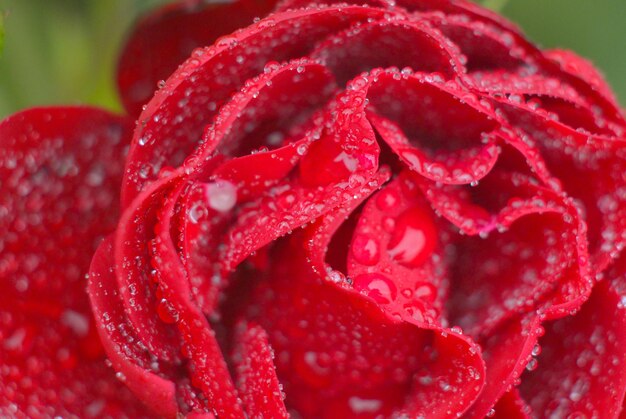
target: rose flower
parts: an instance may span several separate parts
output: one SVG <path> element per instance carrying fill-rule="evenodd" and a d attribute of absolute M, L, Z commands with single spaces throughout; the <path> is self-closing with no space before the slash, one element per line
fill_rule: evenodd
<path fill-rule="evenodd" d="M 117 78 L 127 117 L 87 107 L 36 108 L 18 113 L 0 122 L 0 411 L 3 416 L 34 417 L 346 418 L 618 417 L 626 388 L 626 260 L 620 257 L 626 232 L 626 122 L 609 88 L 591 64 L 567 51 L 537 49 L 507 20 L 464 0 L 373 0 L 351 4 L 312 4 L 299 0 L 273 4 L 243 0 L 218 6 L 190 0 L 165 7 L 140 21 L 122 54 Z"/>

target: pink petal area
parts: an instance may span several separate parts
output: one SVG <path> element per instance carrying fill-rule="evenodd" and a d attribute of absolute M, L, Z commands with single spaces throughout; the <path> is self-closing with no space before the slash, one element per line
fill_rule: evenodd
<path fill-rule="evenodd" d="M 197 51 L 167 81 L 164 87 L 158 91 L 141 114 L 127 162 L 123 193 L 123 205 L 127 206 L 140 190 L 155 179 L 160 169 L 167 166 L 177 167 L 197 147 L 205 126 L 210 123 L 224 103 L 249 79 L 263 72 L 264 67 L 272 60 L 279 62 L 306 55 L 319 40 L 358 21 L 382 16 L 383 10 L 353 6 L 341 7 L 332 7 L 286 12 L 274 15 L 228 37 L 224 37 L 207 49 Z"/>
<path fill-rule="evenodd" d="M 175 397 L 175 387 L 174 383 L 158 375 L 160 364 L 138 345 L 137 337 L 127 319 L 119 294 L 115 277 L 112 240 L 107 238 L 99 247 L 93 258 L 89 275 L 88 291 L 99 335 L 109 360 L 124 384 L 141 400 L 154 411 L 166 417 L 175 417 L 178 410 Z"/>
<path fill-rule="evenodd" d="M 353 234 L 347 259 L 347 275 L 353 280 L 353 288 L 368 296 L 378 303 L 389 315 L 406 312 L 419 322 L 438 322 L 443 310 L 443 304 L 447 296 L 446 282 L 447 270 L 443 250 L 449 235 L 444 225 L 440 223 L 417 187 L 409 178 L 401 175 L 372 197 L 363 207 Z"/>
<path fill-rule="evenodd" d="M 274 5 L 274 1 L 260 1 L 240 0 L 233 2 L 218 2 L 209 4 L 200 0 L 185 0 L 164 6 L 152 12 L 140 20 L 130 35 L 122 53 L 118 66 L 117 81 L 124 105 L 129 114 L 137 117 L 141 112 L 141 108 L 152 96 L 157 87 L 157 82 L 166 79 L 185 60 L 190 56 L 194 48 L 210 45 L 219 37 L 251 24 L 255 17 L 262 17 L 269 13 Z"/>
<path fill-rule="evenodd" d="M 454 72 L 451 63 L 462 66 L 455 62 L 455 51 L 445 44 L 440 43 L 441 36 L 425 25 L 414 22 L 381 20 L 356 25 L 336 34 L 321 42 L 311 54 L 311 58 L 318 59 L 331 70 L 341 85 L 363 72 L 376 68 L 385 68 L 393 66 L 400 68 L 409 68 L 413 71 L 438 72 L 447 79 L 452 78 Z"/>
<path fill-rule="evenodd" d="M 547 324 L 545 336 L 540 340 L 541 354 L 538 359 L 538 368 L 523 377 L 521 388 L 521 393 L 535 412 L 540 412 L 547 416 L 583 415 L 589 417 L 616 417 L 621 410 L 626 390 L 626 375 L 623 349 L 626 344 L 626 314 L 623 303 L 623 294 L 612 287 L 610 282 L 605 281 L 596 285 L 590 298 L 576 315 Z"/>
<path fill-rule="evenodd" d="M 481 342 L 486 368 L 486 383 L 477 400 L 466 414 L 465 418 L 484 418 L 494 411 L 503 417 L 503 404 L 510 404 L 510 402 L 501 400 L 512 397 L 505 394 L 518 383 L 521 375 L 526 369 L 535 368 L 537 360 L 531 356 L 538 355 L 539 349 L 537 342 L 540 336 L 544 333 L 539 316 L 533 313 L 522 317 L 512 319 L 502 326 L 489 337 Z"/>
<path fill-rule="evenodd" d="M 153 257 L 150 264 L 155 268 L 159 288 L 162 298 L 159 304 L 165 310 L 169 323 L 173 323 L 179 331 L 183 346 L 184 356 L 189 359 L 188 367 L 192 385 L 200 389 L 206 398 L 207 410 L 225 417 L 243 417 L 243 412 L 237 398 L 237 394 L 215 335 L 205 316 L 191 300 L 191 292 L 180 257 L 172 240 L 172 223 L 180 196 L 187 185 L 181 184 L 174 189 L 164 201 L 158 213 L 158 221 L 154 228 L 155 236 Z"/>
<path fill-rule="evenodd" d="M 246 412 L 249 417 L 285 418 L 289 417 L 283 401 L 284 397 L 274 367 L 274 353 L 269 345 L 267 333 L 257 325 L 243 322 L 238 328 L 235 339 L 237 343 L 233 357 L 235 364 L 237 379 L 236 384 Z"/>
<path fill-rule="evenodd" d="M 297 234 L 277 245 L 270 259 L 277 261 L 255 293 L 254 304 L 248 311 L 251 318 L 267 330 L 270 343 L 276 354 L 275 359 L 278 377 L 285 388 L 287 406 L 302 415 L 311 417 L 374 417 L 378 415 L 406 414 L 410 417 L 429 414 L 440 417 L 464 411 L 474 399 L 481 387 L 484 374 L 478 348 L 463 336 L 441 329 L 433 330 L 421 329 L 412 324 L 398 321 L 383 313 L 375 302 L 348 288 L 338 286 L 325 278 L 325 273 L 314 273 L 306 262 L 307 255 L 302 250 L 308 241 L 307 236 Z M 322 405 L 316 400 L 326 400 Z"/>
<path fill-rule="evenodd" d="M 4 417 L 113 416 L 147 417 L 148 411 L 115 377 L 114 372 L 106 366 L 85 290 L 85 278 L 91 257 L 101 239 L 113 229 L 118 216 L 118 196 L 125 146 L 130 137 L 132 121 L 93 108 L 82 107 L 32 108 L 0 121 L 0 176 L 2 187 L 0 198 L 0 235 L 3 247 L 0 253 L 0 394 L 0 415 Z"/>

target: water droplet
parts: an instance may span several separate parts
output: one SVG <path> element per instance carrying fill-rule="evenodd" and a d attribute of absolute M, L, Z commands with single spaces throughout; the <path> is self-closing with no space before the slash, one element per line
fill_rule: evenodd
<path fill-rule="evenodd" d="M 198 222 L 205 214 L 205 207 L 199 202 L 195 202 L 190 208 L 188 212 L 188 216 L 190 221 L 194 224 L 198 223 Z"/>
<path fill-rule="evenodd" d="M 390 189 L 386 189 L 379 192 L 376 198 L 376 203 L 380 210 L 387 211 L 393 209 L 397 206 L 400 199 L 399 194 L 394 190 Z"/>
<path fill-rule="evenodd" d="M 414 296 L 428 302 L 433 302 L 436 298 L 437 294 L 437 290 L 433 284 L 427 283 L 418 283 L 415 287 Z"/>
<path fill-rule="evenodd" d="M 333 377 L 328 368 L 320 364 L 319 360 L 320 356 L 317 352 L 307 351 L 298 356 L 299 355 L 294 356 L 292 367 L 295 373 L 309 385 L 316 388 L 324 388 L 329 385 Z"/>
<path fill-rule="evenodd" d="M 531 358 L 526 366 L 526 368 L 528 371 L 532 371 L 536 369 L 538 365 L 538 363 L 537 359 L 533 358 Z"/>
<path fill-rule="evenodd" d="M 536 344 L 533 348 L 531 353 L 534 357 L 538 356 L 541 352 L 541 348 L 539 344 Z"/>
<path fill-rule="evenodd" d="M 235 185 L 228 181 L 222 180 L 218 180 L 204 185 L 205 191 L 205 195 L 208 201 L 209 206 L 213 209 L 220 212 L 226 212 L 230 210 L 235 206 L 237 199 L 237 189 Z"/>
<path fill-rule="evenodd" d="M 306 144 L 300 144 L 299 146 L 298 144 L 297 151 L 296 149 L 298 155 L 302 156 L 303 155 L 307 152 L 307 148 L 308 148 Z"/>
<path fill-rule="evenodd" d="M 352 254 L 357 262 L 369 266 L 375 265 L 379 261 L 380 255 L 378 242 L 370 237 L 360 234 L 354 237 L 351 247 Z"/>
<path fill-rule="evenodd" d="M 382 402 L 380 400 L 372 399 L 366 399 L 355 396 L 353 396 L 348 399 L 348 403 L 352 411 L 356 414 L 377 412 L 382 406 Z"/>
<path fill-rule="evenodd" d="M 159 303 L 157 307 L 157 313 L 161 320 L 166 323 L 171 324 L 177 322 L 179 317 L 178 313 L 171 303 L 165 299 L 162 299 Z"/>
<path fill-rule="evenodd" d="M 408 267 L 418 267 L 431 256 L 437 244 L 437 230 L 430 216 L 425 211 L 418 207 L 413 207 L 402 214 L 397 218 L 396 223 L 389 245 L 388 253 L 396 261 Z"/>
<path fill-rule="evenodd" d="M 382 304 L 388 304 L 396 300 L 397 290 L 395 284 L 390 279 L 383 275 L 378 273 L 367 273 L 357 276 L 354 280 L 354 288 L 359 291 L 367 295 L 375 301 Z"/>

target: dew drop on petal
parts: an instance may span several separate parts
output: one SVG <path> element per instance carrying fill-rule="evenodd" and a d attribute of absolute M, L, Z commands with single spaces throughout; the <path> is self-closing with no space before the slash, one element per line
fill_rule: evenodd
<path fill-rule="evenodd" d="M 233 183 L 223 180 L 217 180 L 217 181 L 209 183 L 204 186 L 205 190 L 205 195 L 208 201 L 209 207 L 219 212 L 227 212 L 235 206 L 237 199 L 237 188 Z"/>
<path fill-rule="evenodd" d="M 437 290 L 435 286 L 429 283 L 418 283 L 415 287 L 414 296 L 424 301 L 430 302 L 434 302 L 437 296 Z"/>
<path fill-rule="evenodd" d="M 171 303 L 165 299 L 162 299 L 159 303 L 157 307 L 157 313 L 163 322 L 170 324 L 177 322 L 179 317 L 178 313 Z"/>
<path fill-rule="evenodd" d="M 415 207 L 406 211 L 397 218 L 390 242 L 388 252 L 391 257 L 398 262 L 408 267 L 418 267 L 431 255 L 437 244 L 437 230 L 430 216 L 420 208 Z"/>
<path fill-rule="evenodd" d="M 374 265 L 378 262 L 380 257 L 379 246 L 376 240 L 363 234 L 354 236 L 351 247 L 352 254 L 357 262 L 361 264 L 370 266 Z"/>
<path fill-rule="evenodd" d="M 357 276 L 354 280 L 354 288 L 359 291 L 367 295 L 375 301 L 382 304 L 388 304 L 396 300 L 397 292 L 396 286 L 390 279 L 383 275 L 378 273 L 368 273 Z"/>

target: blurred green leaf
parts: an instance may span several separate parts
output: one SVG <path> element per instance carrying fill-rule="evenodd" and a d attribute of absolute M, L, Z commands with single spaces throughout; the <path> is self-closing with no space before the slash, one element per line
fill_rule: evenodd
<path fill-rule="evenodd" d="M 4 14 L 0 9 L 0 55 L 1 57 L 4 47 Z"/>
<path fill-rule="evenodd" d="M 38 105 L 85 103 L 120 111 L 121 107 L 117 94 L 115 75 L 118 56 L 125 37 L 140 14 L 171 0 L 0 0 L 0 45 L 4 43 L 4 50 L 0 59 L 0 118 L 23 108 Z M 595 2 L 583 0 L 477 0 L 475 1 L 503 14 L 519 25 L 532 40 L 548 48 L 561 47 L 571 49 L 593 61 L 606 75 L 622 102 L 626 103 L 626 53 L 621 46 L 626 36 L 626 0 L 602 0 Z M 2 42 L 2 31 L 7 32 Z"/>
<path fill-rule="evenodd" d="M 497 12 L 499 12 L 505 7 L 508 2 L 508 0 L 483 0 L 482 5 L 488 8 Z"/>

